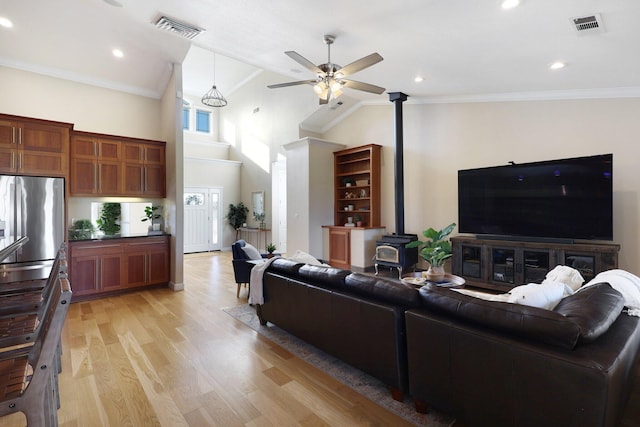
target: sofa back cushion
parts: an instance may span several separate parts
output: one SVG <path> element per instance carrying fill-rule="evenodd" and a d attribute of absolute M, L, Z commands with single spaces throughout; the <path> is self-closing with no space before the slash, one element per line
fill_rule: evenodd
<path fill-rule="evenodd" d="M 374 299 L 380 301 L 409 308 L 419 307 L 421 303 L 419 294 L 416 288 L 410 285 L 385 279 L 357 273 L 352 273 L 345 278 L 345 290 L 358 295 Z"/>
<path fill-rule="evenodd" d="M 288 277 L 296 276 L 299 269 L 305 264 L 297 262 L 284 258 L 277 258 L 269 265 L 268 270 L 269 271 L 278 273 Z"/>
<path fill-rule="evenodd" d="M 314 285 L 326 288 L 338 289 L 343 290 L 345 279 L 352 271 L 331 267 L 305 264 L 301 266 L 298 272 L 299 279 Z"/>
<path fill-rule="evenodd" d="M 581 330 L 577 324 L 560 313 L 535 307 L 503 302 L 488 301 L 459 293 L 452 290 L 431 285 L 421 287 L 420 292 L 423 307 L 499 331 L 506 332 L 522 337 L 569 349 L 575 348 Z"/>
<path fill-rule="evenodd" d="M 622 294 L 613 288 L 607 283 L 600 283 L 581 289 L 570 297 L 565 298 L 555 307 L 554 311 L 563 315 L 578 325 L 580 329 L 579 341 L 585 343 L 591 342 L 595 340 L 608 330 L 618 317 L 622 311 L 624 304 L 624 299 Z"/>
<path fill-rule="evenodd" d="M 433 310 L 467 320 L 480 325 L 560 347 L 573 349 L 578 342 L 583 343 L 591 342 L 607 331 L 620 314 L 624 303 L 622 295 L 607 284 L 602 283 L 580 291 L 563 299 L 554 310 L 549 310 L 504 302 L 489 301 L 462 294 L 449 289 L 428 285 L 420 289 L 423 306 Z"/>

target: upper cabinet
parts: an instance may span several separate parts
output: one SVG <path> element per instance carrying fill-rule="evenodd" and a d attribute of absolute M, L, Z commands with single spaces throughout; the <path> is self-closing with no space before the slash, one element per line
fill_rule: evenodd
<path fill-rule="evenodd" d="M 165 197 L 165 144 L 162 142 L 80 132 L 73 132 L 71 139 L 71 177 L 70 182 L 71 196 L 89 196 L 93 195 L 108 196 L 126 196 Z"/>
<path fill-rule="evenodd" d="M 124 149 L 124 195 L 134 195 L 143 194 L 149 196 L 163 197 L 165 193 L 165 148 L 164 144 L 150 142 L 146 143 L 126 143 Z"/>
<path fill-rule="evenodd" d="M 6 173 L 22 175 L 56 176 L 67 177 L 69 169 L 69 137 L 72 125 L 70 124 L 6 115 L 0 115 L 0 173 Z"/>

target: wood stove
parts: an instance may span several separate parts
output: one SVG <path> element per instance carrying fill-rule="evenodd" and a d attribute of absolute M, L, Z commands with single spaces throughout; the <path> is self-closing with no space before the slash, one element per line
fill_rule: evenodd
<path fill-rule="evenodd" d="M 375 272 L 377 276 L 379 265 L 397 268 L 401 280 L 403 270 L 414 266 L 418 261 L 418 248 L 406 248 L 406 244 L 418 239 L 416 234 L 404 234 L 404 184 L 403 161 L 403 136 L 402 113 L 402 102 L 406 101 L 408 96 L 401 92 L 390 92 L 389 97 L 390 101 L 394 103 L 395 119 L 395 139 L 394 162 L 395 169 L 394 173 L 396 234 L 383 236 L 380 240 L 376 241 Z"/>
<path fill-rule="evenodd" d="M 418 261 L 418 248 L 406 248 L 406 244 L 417 239 L 417 235 L 410 234 L 406 235 L 387 235 L 376 241 L 375 270 L 376 276 L 379 272 L 379 265 L 398 269 L 399 280 L 401 279 L 404 270 L 413 267 Z"/>

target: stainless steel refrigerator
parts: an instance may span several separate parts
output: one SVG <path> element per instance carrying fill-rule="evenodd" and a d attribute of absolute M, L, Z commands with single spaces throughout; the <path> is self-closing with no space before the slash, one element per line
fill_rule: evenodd
<path fill-rule="evenodd" d="M 0 263 L 0 283 L 47 278 L 50 271 L 53 261 L 60 246 L 64 240 L 65 219 L 64 178 L 56 178 L 0 175 L 0 239 L 16 239 L 25 235 L 30 240 Z"/>

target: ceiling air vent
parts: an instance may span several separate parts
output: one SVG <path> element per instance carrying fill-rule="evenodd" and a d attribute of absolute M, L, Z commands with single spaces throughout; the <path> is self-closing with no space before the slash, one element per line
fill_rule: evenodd
<path fill-rule="evenodd" d="M 156 20 L 155 24 L 157 28 L 171 32 L 181 36 L 190 40 L 194 39 L 197 36 L 205 30 L 192 25 L 181 22 L 174 19 L 166 16 L 161 16 Z"/>
<path fill-rule="evenodd" d="M 572 18 L 572 22 L 574 26 L 575 31 L 579 34 L 583 34 L 600 33 L 604 32 L 604 28 L 600 14 L 596 14 L 592 15 Z"/>

